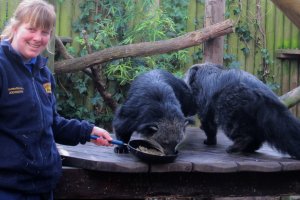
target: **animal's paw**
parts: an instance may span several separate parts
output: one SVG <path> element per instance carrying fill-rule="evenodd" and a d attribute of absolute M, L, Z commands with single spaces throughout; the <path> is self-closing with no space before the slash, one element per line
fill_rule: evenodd
<path fill-rule="evenodd" d="M 217 143 L 216 139 L 205 139 L 203 143 L 207 145 L 216 145 Z"/>
<path fill-rule="evenodd" d="M 127 147 L 122 147 L 118 146 L 114 148 L 114 152 L 118 154 L 127 154 L 128 152 L 128 151 Z"/>
<path fill-rule="evenodd" d="M 235 146 L 236 145 L 232 145 L 230 146 L 226 149 L 227 154 L 228 153 L 236 153 L 240 152 L 240 149 Z"/>

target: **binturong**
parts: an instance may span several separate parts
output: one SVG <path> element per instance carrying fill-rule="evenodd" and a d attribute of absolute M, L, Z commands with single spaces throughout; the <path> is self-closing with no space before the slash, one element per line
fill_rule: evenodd
<path fill-rule="evenodd" d="M 130 141 L 132 135 L 135 134 L 144 139 L 150 140 L 159 144 L 162 146 L 166 155 L 177 153 L 177 145 L 183 140 L 185 133 L 185 129 L 188 124 L 192 122 L 189 117 L 196 114 L 192 93 L 189 88 L 182 79 L 176 77 L 171 73 L 167 71 L 159 69 L 155 69 L 137 76 L 132 83 L 128 91 L 126 99 L 122 105 L 117 108 L 112 123 L 114 132 L 117 139 L 127 143 Z M 128 151 L 125 147 L 119 146 L 114 148 L 116 153 L 127 153 Z"/>
<path fill-rule="evenodd" d="M 250 153 L 254 152 L 260 148 L 265 141 L 272 147 L 285 154 L 289 154 L 292 158 L 300 159 L 300 122 L 279 99 L 277 95 L 266 85 L 253 75 L 242 70 L 236 69 L 223 69 L 223 66 L 210 63 L 197 64 L 190 67 L 185 76 L 185 81 L 191 89 L 196 100 L 197 110 L 201 123 L 201 127 L 208 138 L 203 142 L 208 145 L 214 145 L 217 143 L 216 136 L 218 128 L 222 129 L 227 136 L 233 141 L 233 144 L 227 148 L 227 153 Z"/>

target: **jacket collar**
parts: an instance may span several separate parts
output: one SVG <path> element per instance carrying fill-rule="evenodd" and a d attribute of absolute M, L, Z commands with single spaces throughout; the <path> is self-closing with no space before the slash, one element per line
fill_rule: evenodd
<path fill-rule="evenodd" d="M 7 56 L 11 56 L 19 62 L 24 64 L 23 60 L 20 54 L 16 51 L 14 49 L 9 41 L 10 40 L 5 39 L 3 40 L 1 40 L 1 46 L 6 54 Z M 40 55 L 39 54 L 36 58 L 35 64 L 34 65 L 39 67 L 41 69 L 46 66 L 48 60 L 49 59 Z"/>

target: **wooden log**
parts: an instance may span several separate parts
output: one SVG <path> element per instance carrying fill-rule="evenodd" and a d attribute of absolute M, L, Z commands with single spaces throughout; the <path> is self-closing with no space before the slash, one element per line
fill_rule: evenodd
<path fill-rule="evenodd" d="M 299 29 L 300 27 L 300 1 L 298 0 L 272 0 L 272 2 L 288 17 Z"/>
<path fill-rule="evenodd" d="M 107 62 L 112 60 L 117 59 L 128 57 L 146 56 L 165 53 L 176 51 L 197 45 L 206 41 L 210 39 L 219 37 L 233 32 L 234 28 L 233 29 L 234 23 L 232 20 L 229 19 L 224 21 L 196 31 L 190 32 L 184 35 L 172 39 L 160 41 L 152 42 L 146 42 L 121 46 L 112 47 L 81 57 L 68 60 L 59 61 L 55 63 L 55 73 L 62 73 L 75 72 L 95 65 Z"/>
<path fill-rule="evenodd" d="M 281 96 L 280 95 L 280 100 L 289 108 L 293 107 L 294 106 L 298 103 L 300 102 L 300 87 L 296 87 L 298 88 L 295 88 L 287 93 Z"/>

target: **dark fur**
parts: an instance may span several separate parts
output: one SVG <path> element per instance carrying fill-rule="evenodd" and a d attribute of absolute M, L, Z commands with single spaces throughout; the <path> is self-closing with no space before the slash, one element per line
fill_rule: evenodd
<path fill-rule="evenodd" d="M 152 70 L 152 71 L 139 75 L 132 83 L 127 95 L 127 98 L 123 104 L 116 111 L 113 121 L 113 128 L 117 138 L 127 143 L 135 131 L 137 133 L 142 137 L 159 143 L 164 149 L 166 154 L 174 154 L 176 145 L 183 139 L 185 128 L 188 121 L 186 116 L 194 115 L 190 107 L 193 103 L 193 97 L 190 90 L 183 80 L 177 78 L 167 71 L 161 70 Z M 127 152 L 126 148 L 116 147 L 115 151 L 119 153 Z"/>
<path fill-rule="evenodd" d="M 270 90 L 265 84 L 252 75 L 244 71 L 236 69 L 224 70 L 221 66 L 209 63 L 198 65 L 194 65 L 187 72 L 185 80 L 192 90 L 197 102 L 198 113 L 201 121 L 201 127 L 205 132 L 208 138 L 203 142 L 208 145 L 212 145 L 216 144 L 217 127 L 221 128 L 228 137 L 233 141 L 233 145 L 228 147 L 227 152 L 243 152 L 250 153 L 255 151 L 260 148 L 265 141 L 282 153 L 287 153 L 293 157 L 300 159 L 300 121 L 289 111 L 287 107 L 280 102 L 277 95 Z"/>

